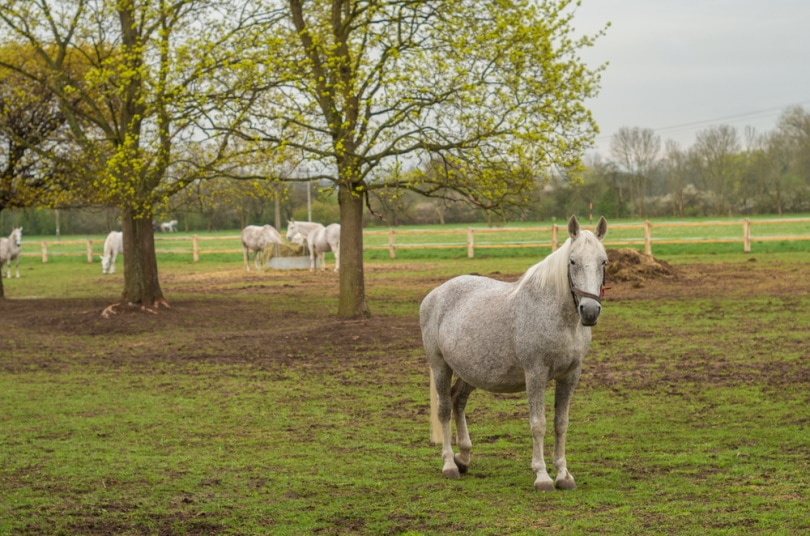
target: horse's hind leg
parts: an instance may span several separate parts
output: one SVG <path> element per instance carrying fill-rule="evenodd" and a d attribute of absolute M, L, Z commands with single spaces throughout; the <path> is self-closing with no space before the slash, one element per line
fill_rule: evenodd
<path fill-rule="evenodd" d="M 454 458 L 454 460 L 461 474 L 466 473 L 470 464 L 470 455 L 472 446 L 466 422 L 465 409 L 469 396 L 476 388 L 458 378 L 451 391 L 451 395 L 453 407 L 453 413 L 455 419 L 459 452 Z"/>
<path fill-rule="evenodd" d="M 436 391 L 437 411 L 437 418 L 440 428 L 442 444 L 442 458 L 444 462 L 442 472 L 445 477 L 456 479 L 460 477 L 460 471 L 455 461 L 452 445 L 451 427 L 450 423 L 453 404 L 451 397 L 452 371 L 448 365 L 442 361 L 440 364 L 431 362 L 431 369 L 433 376 L 434 387 Z"/>

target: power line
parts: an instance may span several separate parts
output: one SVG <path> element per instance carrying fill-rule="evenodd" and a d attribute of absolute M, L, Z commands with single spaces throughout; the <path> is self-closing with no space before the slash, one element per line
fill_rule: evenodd
<path fill-rule="evenodd" d="M 685 130 L 704 125 L 717 123 L 728 122 L 734 120 L 738 120 L 751 119 L 783 111 L 790 106 L 803 105 L 810 103 L 810 100 L 804 100 L 795 103 L 776 107 L 740 113 L 709 119 L 698 120 L 689 122 L 655 128 L 651 129 L 657 133 L 667 133 L 671 134 L 681 130 Z M 596 137 L 596 139 L 606 139 L 612 137 L 612 134 L 603 134 Z"/>
<path fill-rule="evenodd" d="M 790 105 L 786 106 L 783 106 L 736 114 L 710 119 L 696 121 L 663 127 L 655 128 L 653 130 L 658 132 L 676 130 L 684 128 L 689 128 L 705 124 L 714 123 L 739 119 L 751 118 L 762 115 L 768 115 L 777 112 L 781 112 Z M 810 102 L 809 100 L 794 104 L 797 105 L 801 105 Z"/>

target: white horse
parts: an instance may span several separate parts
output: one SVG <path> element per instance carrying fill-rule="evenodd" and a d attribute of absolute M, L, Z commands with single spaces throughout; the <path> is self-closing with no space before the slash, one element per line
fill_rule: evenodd
<path fill-rule="evenodd" d="M 580 377 L 582 362 L 591 342 L 591 326 L 596 325 L 600 312 L 607 256 L 601 241 L 607 233 L 607 222 L 601 217 L 594 232 L 581 229 L 573 215 L 568 224 L 569 238 L 560 248 L 531 268 L 515 284 L 469 275 L 453 278 L 430 292 L 421 303 L 420 322 L 424 346 L 431 370 L 431 417 L 432 441 L 442 443 L 443 473 L 447 478 L 457 478 L 469 468 L 471 444 L 465 417 L 465 405 L 470 394 L 476 387 L 493 392 L 527 392 L 533 445 L 532 468 L 536 474 L 535 488 L 539 490 L 576 489 L 575 480 L 567 468 L 565 447 L 570 398 Z M 547 382 L 553 379 L 555 383 L 555 440 L 553 460 L 557 473 L 554 482 L 547 473 L 543 447 L 546 424 L 544 401 Z M 455 419 L 459 454 L 454 457 L 450 429 L 451 414 Z M 451 387 L 454 373 L 458 380 Z"/>
<path fill-rule="evenodd" d="M 100 256 L 102 267 L 102 274 L 114 274 L 116 269 L 115 266 L 115 262 L 118 254 L 123 254 L 123 233 L 120 231 L 111 231 L 105 239 L 103 250 L 103 255 Z"/>
<path fill-rule="evenodd" d="M 178 220 L 172 220 L 170 221 L 161 223 L 160 228 L 161 232 L 176 232 L 177 230 L 176 228 L 178 224 Z"/>
<path fill-rule="evenodd" d="M 257 226 L 251 225 L 244 228 L 241 233 L 241 239 L 244 250 L 244 260 L 247 270 L 250 271 L 249 264 L 249 251 L 254 251 L 254 263 L 257 270 L 260 269 L 258 257 L 262 253 L 262 261 L 264 261 L 264 250 L 270 244 L 283 244 L 283 239 L 279 232 L 271 225 Z"/>
<path fill-rule="evenodd" d="M 287 239 L 300 245 L 306 245 L 310 253 L 310 270 L 314 271 L 317 257 L 323 269 L 326 270 L 325 259 L 325 252 L 334 252 L 336 262 L 334 271 L 339 271 L 340 261 L 340 224 L 331 224 L 325 227 L 321 223 L 309 222 L 297 222 L 293 220 L 288 221 Z"/>
<path fill-rule="evenodd" d="M 11 262 L 15 261 L 16 278 L 20 278 L 19 267 L 19 260 L 21 248 L 22 231 L 22 227 L 18 227 L 13 229 L 8 238 L 0 238 L 0 277 L 2 277 L 3 268 L 5 265 L 7 272 L 7 278 L 11 278 Z"/>

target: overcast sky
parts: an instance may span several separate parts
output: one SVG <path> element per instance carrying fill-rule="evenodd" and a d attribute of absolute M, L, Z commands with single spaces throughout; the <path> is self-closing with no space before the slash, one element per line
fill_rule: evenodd
<path fill-rule="evenodd" d="M 599 153 L 608 158 L 610 138 L 622 126 L 653 128 L 663 141 L 673 139 L 685 149 L 694 143 L 696 133 L 713 125 L 726 124 L 736 126 L 742 142 L 745 127 L 750 125 L 762 133 L 772 130 L 782 111 L 790 105 L 800 105 L 810 111 L 810 0 L 681 0 L 674 2 L 647 0 L 583 0 L 572 23 L 578 34 L 591 34 L 609 21 L 611 26 L 595 46 L 581 55 L 588 65 L 609 64 L 602 77 L 600 97 L 588 103 L 602 131 L 596 141 Z"/>

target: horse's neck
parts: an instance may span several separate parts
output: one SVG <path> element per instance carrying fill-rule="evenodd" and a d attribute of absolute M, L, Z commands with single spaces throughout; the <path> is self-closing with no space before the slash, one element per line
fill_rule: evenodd
<path fill-rule="evenodd" d="M 576 311 L 576 307 L 570 292 L 562 293 L 553 284 L 542 287 L 535 285 L 526 285 L 515 295 L 516 305 L 522 309 L 528 314 L 540 316 L 551 320 L 558 325 L 559 329 L 570 328 L 575 329 L 580 323 L 579 316 Z"/>

